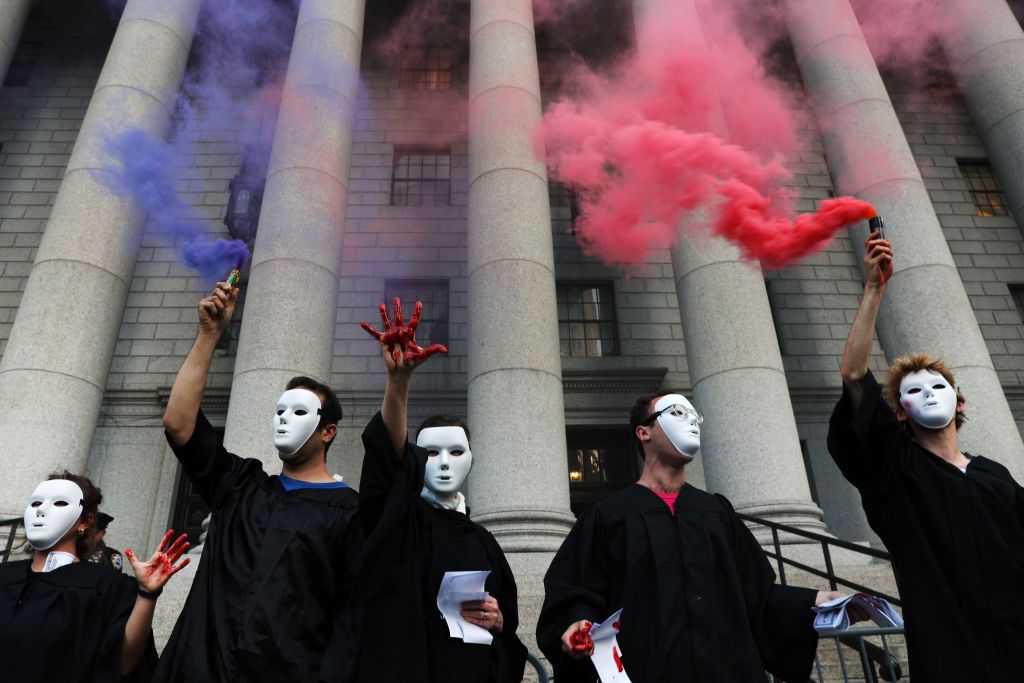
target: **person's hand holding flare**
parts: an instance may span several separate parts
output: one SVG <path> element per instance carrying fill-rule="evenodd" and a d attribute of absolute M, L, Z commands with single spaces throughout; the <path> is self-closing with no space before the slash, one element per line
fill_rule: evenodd
<path fill-rule="evenodd" d="M 389 318 L 386 305 L 381 302 L 379 309 L 384 331 L 379 331 L 365 322 L 360 323 L 361 327 L 381 344 L 388 372 L 392 373 L 401 368 L 413 369 L 432 355 L 439 353 L 448 353 L 447 347 L 440 344 L 432 344 L 425 348 L 421 347 L 415 340 L 415 331 L 420 321 L 423 307 L 421 302 L 417 301 L 409 324 L 405 326 L 400 298 L 394 297 L 393 302 L 394 322 Z"/>

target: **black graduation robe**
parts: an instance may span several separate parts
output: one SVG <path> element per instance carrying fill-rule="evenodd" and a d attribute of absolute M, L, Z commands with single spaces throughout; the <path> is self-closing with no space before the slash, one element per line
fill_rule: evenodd
<path fill-rule="evenodd" d="M 372 576 L 378 585 L 370 592 L 392 595 L 365 605 L 360 652 L 374 680 L 441 683 L 511 683 L 522 680 L 527 651 L 515 633 L 518 626 L 517 590 L 513 575 L 498 543 L 488 531 L 461 512 L 435 509 L 420 498 L 427 452 L 409 443 L 402 462 L 395 457 L 385 425 L 378 412 L 362 435 L 366 451 L 361 477 L 360 512 L 367 540 L 361 573 Z M 445 571 L 491 570 L 484 588 L 497 600 L 503 615 L 503 632 L 494 635 L 492 645 L 468 644 L 449 635 L 448 628 L 436 606 L 436 596 Z"/>
<path fill-rule="evenodd" d="M 863 402 L 857 411 L 845 390 L 831 417 L 828 442 L 830 452 L 845 477 L 858 488 L 869 523 L 890 552 L 905 615 L 910 672 L 915 681 L 970 681 L 979 683 L 1024 680 L 1024 490 L 1013 479 L 1005 467 L 982 456 L 971 457 L 965 473 L 912 441 L 882 396 L 882 388 L 869 372 L 862 380 Z"/>
<path fill-rule="evenodd" d="M 342 609 L 348 570 L 361 542 L 357 495 L 350 487 L 286 491 L 276 476 L 268 476 L 259 460 L 244 459 L 227 452 L 206 417 L 200 412 L 190 442 L 172 449 L 205 502 L 213 509 L 199 567 L 189 594 L 161 658 L 155 678 L 159 681 L 285 681 L 292 683 L 321 680 L 346 681 L 356 645 L 351 613 Z M 331 657 L 325 661 L 324 654 L 330 647 Z"/>
<path fill-rule="evenodd" d="M 554 667 L 557 683 L 588 683 L 598 679 L 590 659 L 573 660 L 561 651 L 561 636 L 570 625 L 581 620 L 600 622 L 622 607 L 619 641 L 624 669 L 632 681 L 652 683 L 692 681 L 722 683 L 764 682 L 766 669 L 786 681 L 808 681 L 817 645 L 812 609 L 817 591 L 776 585 L 774 573 L 762 549 L 726 499 L 686 484 L 677 497 L 675 513 L 650 489 L 636 483 L 602 501 L 581 515 L 556 555 L 544 579 L 545 599 L 537 627 L 537 642 Z"/>
<path fill-rule="evenodd" d="M 19 682 L 50 681 L 64 683 L 119 683 L 123 681 L 147 681 L 157 659 L 151 635 L 148 650 L 138 668 L 127 677 L 121 677 L 121 663 L 126 623 L 135 604 L 137 593 L 137 581 L 96 563 L 80 562 L 63 566 L 50 572 L 30 574 L 31 559 L 0 564 L 0 679 Z"/>

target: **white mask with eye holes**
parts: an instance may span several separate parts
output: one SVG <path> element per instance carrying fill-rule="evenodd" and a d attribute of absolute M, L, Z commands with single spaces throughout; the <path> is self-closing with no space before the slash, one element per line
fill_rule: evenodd
<path fill-rule="evenodd" d="M 466 434 L 461 426 L 440 426 L 422 429 L 417 436 L 417 445 L 428 452 L 424 478 L 424 484 L 427 489 L 440 497 L 449 498 L 456 496 L 466 479 L 472 466 L 472 454 Z"/>
<path fill-rule="evenodd" d="M 703 418 L 686 398 L 679 394 L 670 394 L 660 397 L 655 404 L 653 414 L 658 414 L 657 422 L 678 452 L 692 460 L 700 449 L 700 426 L 703 422 Z"/>
<path fill-rule="evenodd" d="M 64 479 L 42 481 L 32 492 L 24 513 L 25 534 L 28 541 L 35 550 L 46 550 L 56 545 L 81 517 L 84 511 L 84 492 L 75 482 Z"/>
<path fill-rule="evenodd" d="M 288 459 L 296 454 L 315 432 L 320 422 L 322 404 L 319 396 L 313 392 L 306 389 L 297 388 L 285 391 L 278 400 L 273 421 L 274 430 L 273 435 L 275 445 L 282 459 Z"/>
<path fill-rule="evenodd" d="M 905 376 L 900 383 L 899 398 L 902 407 L 920 425 L 929 429 L 943 429 L 955 418 L 957 404 L 957 392 L 942 375 L 929 370 L 919 370 Z"/>

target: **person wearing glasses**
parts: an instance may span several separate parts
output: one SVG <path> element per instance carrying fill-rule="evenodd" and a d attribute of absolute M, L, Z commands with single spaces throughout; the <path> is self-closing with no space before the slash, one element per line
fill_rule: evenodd
<path fill-rule="evenodd" d="M 537 642 L 553 666 L 558 683 L 591 682 L 596 672 L 587 659 L 594 649 L 588 635 L 591 623 L 601 622 L 621 608 L 618 641 L 621 648 L 621 663 L 631 680 L 652 683 L 664 681 L 714 681 L 721 683 L 763 680 L 766 670 L 785 681 L 808 681 L 817 645 L 812 608 L 841 594 L 775 584 L 775 574 L 763 550 L 724 496 L 706 492 L 686 483 L 686 467 L 699 454 L 702 417 L 682 394 L 672 393 L 641 398 L 630 411 L 630 422 L 643 466 L 639 481 L 582 513 L 545 574 L 545 599 L 537 627 Z"/>

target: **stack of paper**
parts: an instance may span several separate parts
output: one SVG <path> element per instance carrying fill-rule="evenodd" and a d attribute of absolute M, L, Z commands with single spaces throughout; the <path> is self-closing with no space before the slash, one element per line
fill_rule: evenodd
<path fill-rule="evenodd" d="M 866 611 L 875 624 L 881 627 L 902 627 L 904 622 L 902 618 L 887 601 L 880 597 L 862 593 L 841 597 L 813 608 L 816 613 L 814 628 L 820 635 L 827 636 L 835 635 L 848 629 L 852 625 L 848 610 L 851 605 L 857 605 Z"/>
<path fill-rule="evenodd" d="M 485 629 L 462 618 L 460 612 L 462 603 L 467 601 L 484 600 L 489 596 L 484 588 L 486 580 L 491 571 L 459 571 L 455 572 L 446 572 L 442 579 L 437 597 L 437 606 L 448 625 L 450 637 L 459 638 L 468 643 L 490 645 L 493 639 L 491 633 Z"/>

